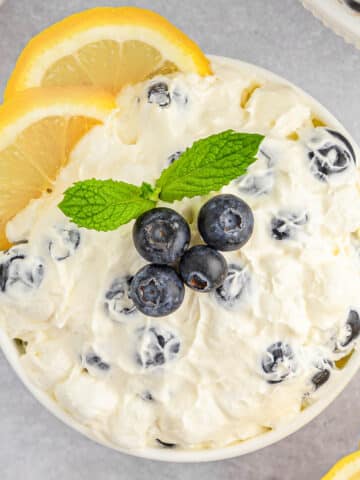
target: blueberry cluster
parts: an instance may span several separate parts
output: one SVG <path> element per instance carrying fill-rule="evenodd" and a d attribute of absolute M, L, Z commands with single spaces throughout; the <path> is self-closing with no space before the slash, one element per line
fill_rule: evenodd
<path fill-rule="evenodd" d="M 133 231 L 133 238 L 135 246 L 140 255 L 150 263 L 138 271 L 131 280 L 129 287 L 129 296 L 137 309 L 146 315 L 156 317 L 166 316 L 179 308 L 183 301 L 185 293 L 184 284 L 198 292 L 216 291 L 221 299 L 225 294 L 221 287 L 226 283 L 229 270 L 225 258 L 219 251 L 229 251 L 241 248 L 249 239 L 253 232 L 254 218 L 250 207 L 241 199 L 233 195 L 223 194 L 212 198 L 201 208 L 198 218 L 198 229 L 206 245 L 196 245 L 189 248 L 191 237 L 190 229 L 185 219 L 171 208 L 155 208 L 146 212 L 137 219 Z M 120 288 L 121 292 L 113 292 L 120 297 L 124 289 Z"/>

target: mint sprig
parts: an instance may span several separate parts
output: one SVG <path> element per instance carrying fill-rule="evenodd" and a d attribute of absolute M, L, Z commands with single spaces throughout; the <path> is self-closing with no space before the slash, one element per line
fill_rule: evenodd
<path fill-rule="evenodd" d="M 264 137 L 258 134 L 238 133 L 232 130 L 228 130 L 197 141 L 189 148 L 171 165 L 163 171 L 154 186 L 144 182 L 140 187 L 120 181 L 92 179 L 78 182 L 65 191 L 63 200 L 59 205 L 60 210 L 78 226 L 101 231 L 107 231 L 114 230 L 139 216 L 146 211 L 155 207 L 159 199 L 166 202 L 171 202 L 188 197 L 201 196 L 213 192 L 218 191 L 234 179 L 244 174 L 249 166 L 254 162 L 260 145 Z"/>
<path fill-rule="evenodd" d="M 79 226 L 100 231 L 108 231 L 113 230 L 139 216 L 146 211 L 153 208 L 157 204 L 153 201 L 142 197 L 142 188 L 123 182 L 111 180 L 102 180 L 90 179 L 83 181 L 77 182 L 65 192 L 64 200 L 58 206 L 66 216 Z"/>
<path fill-rule="evenodd" d="M 236 133 L 232 129 L 197 141 L 180 156 L 178 160 L 164 170 L 155 185 L 160 189 L 160 199 L 167 202 L 171 202 L 189 197 L 205 195 L 213 191 L 218 191 L 232 180 L 244 174 L 250 164 L 254 162 L 255 156 L 264 137 L 256 134 Z"/>

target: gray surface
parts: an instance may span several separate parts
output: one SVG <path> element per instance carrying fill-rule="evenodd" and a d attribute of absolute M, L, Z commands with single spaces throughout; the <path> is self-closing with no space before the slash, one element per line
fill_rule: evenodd
<path fill-rule="evenodd" d="M 30 479 L 65 480 L 146 480 L 154 478 L 158 480 L 233 480 L 319 480 L 323 473 L 341 456 L 355 449 L 360 441 L 360 418 L 357 411 L 360 400 L 360 373 L 333 405 L 322 415 L 301 431 L 276 445 L 246 457 L 210 464 L 185 465 L 165 464 L 132 458 L 100 447 L 77 434 L 54 418 L 26 391 L 0 353 L 0 480 Z M 341 120 L 359 142 L 360 138 L 360 111 L 359 96 L 360 74 L 360 53 L 327 30 L 294 0 L 143 0 L 126 3 L 151 8 L 162 13 L 193 37 L 208 52 L 242 59 L 269 68 L 301 86 L 325 105 Z M 82 8 L 105 4 L 117 5 L 121 2 L 96 0 L 6 0 L 0 11 L 0 89 L 2 90 L 19 52 L 31 36 L 50 23 Z"/>

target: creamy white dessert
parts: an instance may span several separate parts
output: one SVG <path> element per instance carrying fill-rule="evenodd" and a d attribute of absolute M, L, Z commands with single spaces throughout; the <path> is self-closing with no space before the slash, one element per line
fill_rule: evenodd
<path fill-rule="evenodd" d="M 216 59 L 213 65 L 215 75 L 207 78 L 181 74 L 157 78 L 125 89 L 118 98 L 119 107 L 107 120 L 84 137 L 73 152 L 69 166 L 62 171 L 51 193 L 33 202 L 7 225 L 7 235 L 17 245 L 0 255 L 0 325 L 18 345 L 23 369 L 31 381 L 50 396 L 74 421 L 92 429 L 94 436 L 121 448 L 168 447 L 189 449 L 227 446 L 277 428 L 293 420 L 305 406 L 323 396 L 342 373 L 337 362 L 353 350 L 360 332 L 360 242 L 356 233 L 360 225 L 359 173 L 355 165 L 360 152 L 338 131 L 322 125 L 316 104 L 288 85 L 278 83 L 252 67 Z M 128 295 L 130 278 L 145 264 L 132 243 L 132 223 L 107 233 L 76 228 L 58 209 L 64 191 L 77 180 L 111 178 L 138 184 L 155 181 L 161 171 L 197 139 L 231 128 L 237 131 L 266 134 L 257 159 L 246 175 L 221 190 L 242 197 L 250 206 L 255 218 L 254 234 L 241 250 L 224 254 L 230 269 L 224 285 L 208 295 L 187 290 L 183 304 L 175 313 L 163 318 L 150 318 L 138 312 Z M 208 197 L 179 201 L 172 206 L 190 222 L 193 244 L 202 243 L 197 228 L 197 213 Z M 150 95 L 153 84 L 164 83 L 161 94 Z"/>

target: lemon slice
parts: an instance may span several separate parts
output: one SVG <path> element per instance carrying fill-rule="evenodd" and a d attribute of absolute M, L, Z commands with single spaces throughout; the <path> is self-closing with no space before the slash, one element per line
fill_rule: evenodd
<path fill-rule="evenodd" d="M 32 89 L 17 95 L 13 99 L 0 107 L 0 250 L 9 246 L 5 233 L 6 223 L 17 213 L 26 206 L 31 199 L 40 197 L 46 190 L 51 191 L 53 182 L 61 168 L 67 163 L 70 152 L 79 139 L 94 126 L 101 123 L 115 106 L 113 97 L 108 92 L 90 87 L 86 88 L 66 88 Z"/>
<path fill-rule="evenodd" d="M 346 457 L 345 457 L 336 464 L 321 480 L 360 480 L 360 451 L 357 451 Z"/>
<path fill-rule="evenodd" d="M 124 85 L 141 81 L 157 74 L 167 74 L 179 71 L 196 73 L 200 75 L 207 75 L 211 73 L 209 62 L 197 45 L 182 32 L 160 15 L 150 11 L 134 7 L 122 7 L 116 8 L 105 7 L 88 10 L 69 17 L 47 29 L 31 40 L 20 56 L 6 89 L 5 98 L 11 97 L 15 92 L 34 87 L 65 86 L 92 86 L 101 87 L 114 94 L 118 93 Z"/>

